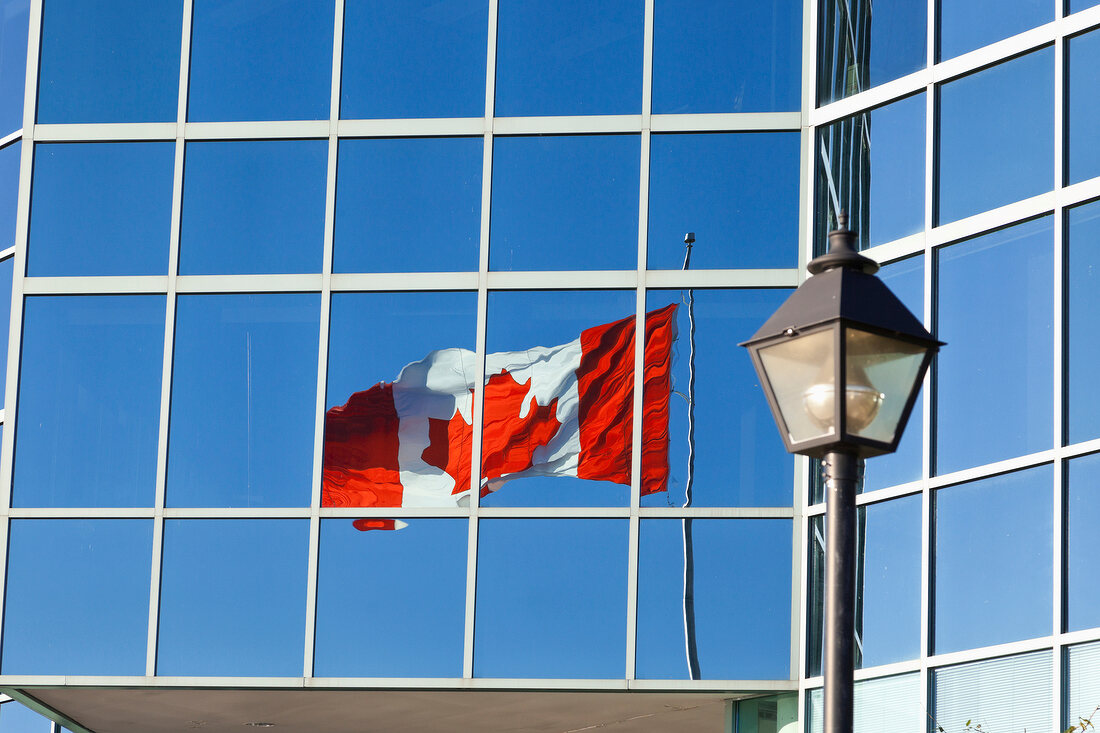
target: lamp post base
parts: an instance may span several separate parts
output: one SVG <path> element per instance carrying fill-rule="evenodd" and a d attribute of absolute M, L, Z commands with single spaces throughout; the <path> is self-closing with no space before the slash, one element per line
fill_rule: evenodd
<path fill-rule="evenodd" d="M 853 674 L 856 522 L 855 496 L 861 460 L 855 453 L 829 452 L 823 459 L 826 494 L 826 544 L 824 640 L 824 733 L 853 733 Z"/>

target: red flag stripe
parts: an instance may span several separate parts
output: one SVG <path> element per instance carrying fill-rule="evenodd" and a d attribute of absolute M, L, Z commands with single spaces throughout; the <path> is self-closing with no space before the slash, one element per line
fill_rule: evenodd
<path fill-rule="evenodd" d="M 398 428 L 399 420 L 394 404 L 392 384 L 379 383 L 367 390 L 353 394 L 345 405 L 330 409 L 326 414 L 322 506 L 401 506 L 403 490 L 400 477 Z"/>

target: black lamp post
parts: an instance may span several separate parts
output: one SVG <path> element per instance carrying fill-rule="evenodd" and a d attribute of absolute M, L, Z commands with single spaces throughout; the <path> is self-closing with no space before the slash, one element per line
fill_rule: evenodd
<path fill-rule="evenodd" d="M 827 498 L 824 693 L 824 733 L 851 733 L 853 724 L 853 664 L 855 576 L 855 495 L 860 463 L 865 458 L 895 451 L 930 361 L 943 343 L 935 339 L 875 275 L 879 265 L 852 249 L 857 234 L 847 229 L 847 215 L 841 212 L 838 230 L 830 232 L 830 252 L 811 261 L 807 269 L 814 275 L 800 286 L 749 341 L 740 344 L 748 348 L 788 452 L 823 458 Z"/>

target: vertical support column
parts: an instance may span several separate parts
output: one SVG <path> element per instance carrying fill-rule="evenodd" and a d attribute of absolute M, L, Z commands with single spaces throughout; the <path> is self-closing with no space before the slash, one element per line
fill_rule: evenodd
<path fill-rule="evenodd" d="M 855 497 L 860 459 L 856 455 L 843 452 L 830 452 L 823 458 L 826 481 L 826 524 L 825 646 L 824 663 L 824 733 L 851 733 L 853 726 L 853 669 L 856 521 Z"/>

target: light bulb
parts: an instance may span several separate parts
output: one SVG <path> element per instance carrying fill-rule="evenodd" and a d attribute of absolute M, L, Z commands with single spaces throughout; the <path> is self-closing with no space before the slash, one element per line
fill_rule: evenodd
<path fill-rule="evenodd" d="M 858 433 L 868 427 L 874 420 L 885 396 L 871 385 L 861 368 L 849 369 L 846 387 L 846 422 L 848 431 Z M 803 391 L 803 404 L 807 414 L 818 426 L 830 432 L 834 431 L 835 401 L 835 384 L 826 378 L 820 380 Z"/>

